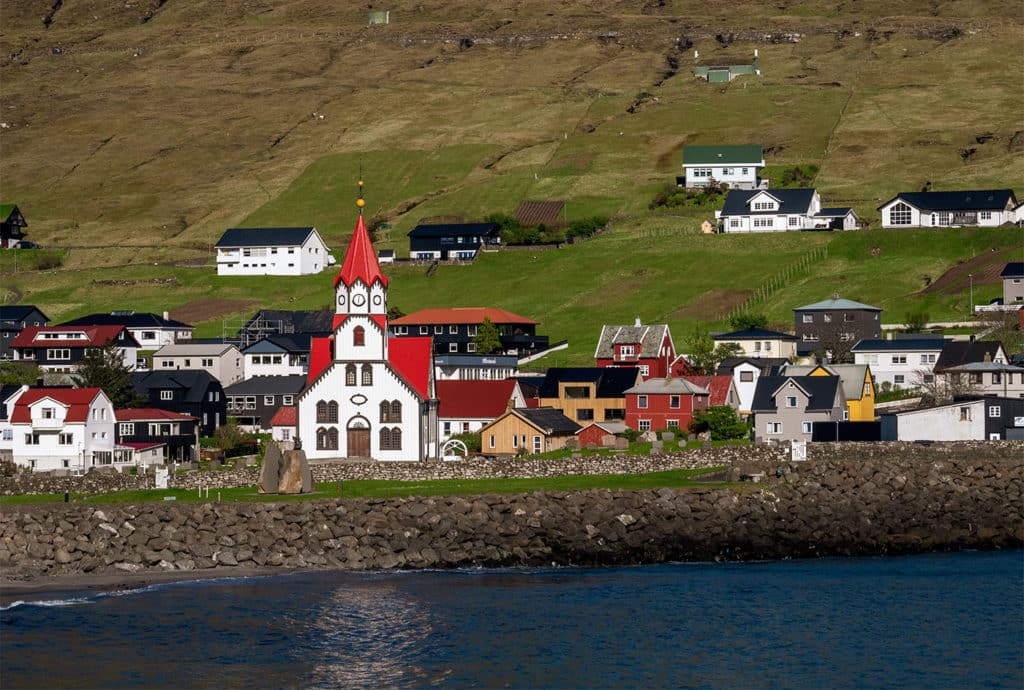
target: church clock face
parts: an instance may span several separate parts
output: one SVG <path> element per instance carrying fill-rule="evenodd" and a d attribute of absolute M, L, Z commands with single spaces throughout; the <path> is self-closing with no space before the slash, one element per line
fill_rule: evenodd
<path fill-rule="evenodd" d="M 361 307 L 365 302 L 365 298 L 362 294 L 357 294 L 352 297 L 352 303 L 357 307 Z"/>
<path fill-rule="evenodd" d="M 344 305 L 346 301 L 346 297 L 344 294 L 340 294 L 337 299 L 338 304 L 342 306 Z"/>
<path fill-rule="evenodd" d="M 372 301 L 375 306 L 380 306 L 382 303 L 382 297 L 379 295 L 375 295 Z"/>

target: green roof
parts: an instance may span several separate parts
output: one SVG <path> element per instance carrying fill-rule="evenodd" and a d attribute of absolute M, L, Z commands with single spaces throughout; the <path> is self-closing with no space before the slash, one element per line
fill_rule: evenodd
<path fill-rule="evenodd" d="M 762 147 L 758 145 L 726 145 L 722 146 L 683 146 L 683 165 L 690 165 L 698 164 L 702 165 L 717 164 L 760 164 L 763 159 Z"/>
<path fill-rule="evenodd" d="M 0 204 L 0 222 L 6 221 L 10 216 L 16 208 L 16 204 Z"/>

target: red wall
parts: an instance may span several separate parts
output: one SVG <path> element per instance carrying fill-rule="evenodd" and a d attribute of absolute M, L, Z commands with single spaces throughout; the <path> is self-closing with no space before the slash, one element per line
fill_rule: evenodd
<path fill-rule="evenodd" d="M 642 409 L 638 407 L 638 400 L 639 394 L 626 394 L 626 425 L 633 429 L 640 430 L 640 419 L 648 419 L 651 423 L 650 429 L 656 431 L 669 428 L 667 424 L 668 419 L 678 420 L 678 429 L 687 430 L 692 419 L 694 409 L 707 408 L 707 396 L 680 395 L 680 408 L 670 408 L 670 394 L 647 394 L 648 403 L 647 407 Z"/>

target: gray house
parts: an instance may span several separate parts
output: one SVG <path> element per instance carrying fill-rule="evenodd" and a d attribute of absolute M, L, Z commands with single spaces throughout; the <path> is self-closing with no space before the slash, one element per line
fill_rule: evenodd
<path fill-rule="evenodd" d="M 1003 305 L 1020 304 L 1024 304 L 1024 262 L 1009 262 L 1000 274 L 1003 284 Z"/>
<path fill-rule="evenodd" d="M 846 406 L 839 376 L 763 376 L 758 379 L 751 410 L 754 421 L 755 442 L 787 441 L 798 440 L 811 441 L 814 422 L 841 422 L 846 420 Z"/>

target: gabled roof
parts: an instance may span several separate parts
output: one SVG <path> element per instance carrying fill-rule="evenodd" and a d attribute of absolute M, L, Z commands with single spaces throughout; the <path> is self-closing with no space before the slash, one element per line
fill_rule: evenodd
<path fill-rule="evenodd" d="M 575 434 L 582 427 L 563 414 L 561 410 L 550 407 L 538 407 L 534 408 L 512 408 L 506 413 L 519 417 L 547 435 L 565 436 Z"/>
<path fill-rule="evenodd" d="M 258 376 L 236 383 L 224 388 L 225 396 L 240 395 L 298 395 L 306 385 L 306 375 L 289 375 L 287 376 Z"/>
<path fill-rule="evenodd" d="M 284 228 L 236 228 L 228 229 L 216 243 L 215 247 L 259 247 L 282 246 L 301 246 L 316 231 L 314 227 L 288 227 Z"/>
<path fill-rule="evenodd" d="M 897 200 L 901 200 L 912 206 L 921 210 L 934 211 L 995 210 L 1002 210 L 1010 203 L 1017 204 L 1012 189 L 992 190 L 933 191 L 929 192 L 902 192 L 877 208 L 881 209 Z"/>
<path fill-rule="evenodd" d="M 558 389 L 559 383 L 595 383 L 597 398 L 623 398 L 626 390 L 637 384 L 640 371 L 638 367 L 607 367 L 603 368 L 591 367 L 587 368 L 580 367 L 576 368 L 549 368 L 539 390 L 539 398 L 559 398 Z"/>
<path fill-rule="evenodd" d="M 668 395 L 710 395 L 710 391 L 691 382 L 684 378 L 652 378 L 626 390 L 625 394 Z"/>
<path fill-rule="evenodd" d="M 161 447 L 166 446 L 166 443 L 160 442 L 123 442 L 118 444 L 118 447 L 129 448 L 138 451 L 150 450 Z"/>
<path fill-rule="evenodd" d="M 334 339 L 332 335 L 328 337 L 316 337 L 311 340 L 311 347 L 309 369 L 307 375 L 307 382 L 311 383 L 318 378 L 323 371 L 330 365 L 333 360 L 333 345 Z"/>
<path fill-rule="evenodd" d="M 390 322 L 393 325 L 437 325 L 460 324 L 482 324 L 486 318 L 496 325 L 507 324 L 537 325 L 539 322 L 518 315 L 503 309 L 488 307 L 456 307 L 454 308 L 438 308 L 421 310 L 401 317 Z"/>
<path fill-rule="evenodd" d="M 808 214 L 816 191 L 812 188 L 800 188 L 796 189 L 740 190 L 729 190 L 726 196 L 721 216 L 737 215 L 751 215 Z M 755 196 L 766 194 L 778 200 L 779 208 L 775 210 L 755 211 L 749 203 Z"/>
<path fill-rule="evenodd" d="M 29 407 L 33 404 L 45 399 L 50 399 L 68 409 L 65 415 L 65 422 L 87 422 L 89 409 L 94 400 L 104 392 L 99 388 L 29 388 L 20 396 L 15 404 L 10 422 L 23 424 L 31 422 L 31 413 Z"/>
<path fill-rule="evenodd" d="M 734 385 L 732 377 L 728 375 L 716 375 L 712 376 L 686 376 L 680 377 L 700 387 L 710 391 L 709 405 L 716 406 L 727 405 L 730 391 Z"/>
<path fill-rule="evenodd" d="M 945 344 L 937 359 L 934 370 L 940 372 L 950 367 L 960 366 L 972 362 L 985 362 L 987 357 L 988 361 L 994 361 L 1002 350 L 1001 343 L 996 341 L 950 341 Z"/>
<path fill-rule="evenodd" d="M 507 411 L 516 386 L 516 381 L 510 380 L 445 380 L 436 382 L 437 397 L 440 401 L 439 417 L 450 419 L 495 419 Z"/>
<path fill-rule="evenodd" d="M 219 381 L 208 372 L 204 370 L 177 370 L 173 371 L 162 371 L 138 372 L 132 376 L 132 385 L 137 392 L 148 397 L 149 390 L 172 390 L 176 389 L 185 391 L 184 402 L 197 403 L 203 402 L 211 385 L 216 386 L 220 385 Z"/>
<path fill-rule="evenodd" d="M 477 237 L 494 235 L 498 233 L 499 227 L 497 223 L 461 223 L 457 224 L 419 224 L 406 234 L 412 238 L 434 238 L 458 236 L 467 237 Z"/>
<path fill-rule="evenodd" d="M 297 407 L 293 405 L 291 406 L 283 406 L 278 409 L 272 417 L 269 424 L 272 427 L 278 426 L 293 427 L 297 426 Z"/>
<path fill-rule="evenodd" d="M 334 281 L 335 288 L 341 283 L 351 287 L 358 279 L 368 286 L 378 281 L 386 287 L 388 283 L 387 278 L 382 272 L 361 212 L 360 213 L 340 270 Z"/>
<path fill-rule="evenodd" d="M 595 359 L 611 359 L 615 357 L 615 345 L 627 345 L 631 344 L 639 346 L 637 358 L 656 358 L 661 356 L 660 349 L 666 337 L 671 341 L 669 327 L 665 324 L 631 325 L 603 325 L 595 353 Z"/>
<path fill-rule="evenodd" d="M 155 351 L 153 357 L 176 357 L 183 356 L 202 357 L 206 356 L 213 357 L 220 356 L 233 349 L 237 350 L 235 345 L 228 343 L 209 343 L 194 342 L 190 343 L 179 343 L 166 345 Z"/>
<path fill-rule="evenodd" d="M 102 313 L 92 314 L 65 322 L 60 325 L 120 325 L 129 328 L 150 328 L 159 329 L 190 330 L 194 327 L 183 322 L 163 317 L 153 313 L 138 313 L 126 311 L 122 312 Z"/>
<path fill-rule="evenodd" d="M 17 392 L 21 390 L 22 386 L 15 384 L 2 384 L 0 387 L 0 421 L 6 420 L 8 412 L 7 411 L 6 401 Z"/>
<path fill-rule="evenodd" d="M 782 373 L 787 376 L 808 376 L 814 371 L 820 368 L 832 375 L 839 377 L 845 400 L 858 400 L 862 398 L 864 384 L 867 379 L 868 364 L 828 364 L 826 365 L 787 365 Z"/>
<path fill-rule="evenodd" d="M 575 435 L 577 435 L 593 427 L 599 428 L 608 434 L 615 435 L 623 433 L 629 428 L 624 422 L 618 421 L 600 421 L 598 422 L 594 422 L 578 430 Z"/>
<path fill-rule="evenodd" d="M 1000 363 L 983 361 L 979 362 L 976 361 L 948 368 L 944 371 L 950 372 L 971 373 L 994 372 L 1017 373 L 1019 372 L 1024 373 L 1024 367 L 1019 366 L 1007 363 Z"/>
<path fill-rule="evenodd" d="M 683 165 L 726 165 L 730 164 L 756 166 L 763 165 L 763 153 L 761 145 L 688 145 L 683 147 Z"/>
<path fill-rule="evenodd" d="M 12 347 L 67 347 L 71 348 L 102 347 L 109 342 L 114 342 L 117 346 L 130 347 L 139 347 L 139 343 L 127 331 L 124 326 L 117 325 L 113 326 L 34 326 L 26 327 L 10 343 Z M 57 338 L 36 340 L 36 336 L 41 333 L 73 334 L 84 334 L 85 338 Z M 125 338 L 119 339 L 123 331 Z"/>
<path fill-rule="evenodd" d="M 0 306 L 0 322 L 9 322 L 16 323 L 21 322 L 31 315 L 34 310 L 42 316 L 44 321 L 49 321 L 49 318 L 34 305 L 12 305 L 10 306 Z"/>
<path fill-rule="evenodd" d="M 819 212 L 815 214 L 818 217 L 844 217 L 853 211 L 851 207 L 832 207 L 830 208 L 822 208 Z"/>
<path fill-rule="evenodd" d="M 306 333 L 294 333 L 292 334 L 275 334 L 263 338 L 242 350 L 242 354 L 253 354 L 279 352 L 303 354 L 310 352 L 313 335 Z"/>
<path fill-rule="evenodd" d="M 140 408 L 136 409 L 124 409 L 115 411 L 115 417 L 118 422 L 139 421 L 188 421 L 198 419 L 194 416 L 188 415 L 171 411 L 155 408 Z"/>
<path fill-rule="evenodd" d="M 796 336 L 791 334 L 767 329 L 753 328 L 733 332 L 718 334 L 711 337 L 715 340 L 731 341 L 736 340 L 797 340 Z"/>
<path fill-rule="evenodd" d="M 850 350 L 855 353 L 862 352 L 914 351 L 933 351 L 937 352 L 942 350 L 947 340 L 941 336 L 931 338 L 927 337 L 913 338 L 905 338 L 888 340 L 882 339 L 862 339 Z"/>
<path fill-rule="evenodd" d="M 296 333 L 321 334 L 325 335 L 333 332 L 333 320 L 335 315 L 334 311 L 318 310 L 259 310 L 246 324 L 242 329 L 247 330 L 254 328 L 255 322 L 261 321 L 265 324 L 280 325 L 284 332 Z"/>
<path fill-rule="evenodd" d="M 881 308 L 872 306 L 851 300 L 835 297 L 833 298 L 795 308 L 793 310 L 797 312 L 804 311 L 822 311 L 845 310 L 865 310 L 882 312 Z"/>
<path fill-rule="evenodd" d="M 1000 274 L 1000 277 L 1004 279 L 1011 278 L 1024 278 L 1024 262 L 1008 262 Z"/>
<path fill-rule="evenodd" d="M 425 400 L 431 398 L 431 384 L 433 377 L 432 364 L 432 339 L 428 337 L 389 338 L 388 345 L 388 360 L 397 373 Z"/>
<path fill-rule="evenodd" d="M 807 411 L 814 411 L 831 410 L 834 406 L 841 385 L 839 376 L 762 376 L 758 378 L 751 408 L 753 412 L 769 412 L 777 410 L 776 400 L 773 396 L 791 381 L 808 395 Z"/>
<path fill-rule="evenodd" d="M 720 362 L 716 373 L 719 375 L 732 375 L 734 369 L 738 366 L 745 363 L 760 369 L 763 375 L 769 374 L 772 370 L 776 370 L 782 366 L 788 364 L 788 358 L 764 358 L 742 357 L 730 357 L 724 359 Z"/>

